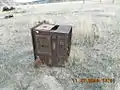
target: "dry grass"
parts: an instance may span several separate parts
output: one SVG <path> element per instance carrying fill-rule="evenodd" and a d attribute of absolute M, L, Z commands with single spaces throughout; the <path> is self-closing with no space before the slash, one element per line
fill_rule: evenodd
<path fill-rule="evenodd" d="M 119 56 L 120 48 L 119 50 L 120 40 L 119 32 L 120 28 L 119 25 L 120 21 L 118 20 L 119 16 L 119 13 L 117 13 L 115 18 L 112 14 L 108 15 L 107 17 L 105 12 L 101 12 L 104 8 L 98 4 L 100 11 L 96 13 L 96 11 L 91 12 L 87 12 L 83 11 L 90 8 L 85 8 L 85 6 L 76 12 L 72 12 L 70 9 L 67 13 L 63 13 L 60 11 L 48 13 L 41 13 L 39 12 L 35 14 L 29 14 L 29 16 L 27 11 L 23 14 L 18 14 L 14 13 L 15 17 L 7 20 L 3 19 L 0 20 L 0 59 L 1 67 L 0 65 L 1 82 L 0 87 L 3 88 L 5 87 L 12 88 L 11 90 L 15 90 L 15 88 L 19 90 L 21 90 L 24 88 L 28 88 L 27 90 L 38 90 L 42 89 L 49 90 L 62 90 L 63 88 L 66 90 L 81 90 L 79 89 L 90 90 L 117 90 L 118 88 L 119 87 L 114 85 L 119 85 L 119 78 L 120 74 L 118 69 L 120 64 L 119 61 L 120 57 Z M 65 24 L 69 24 L 73 26 L 73 34 L 72 41 L 71 52 L 69 60 L 71 61 L 69 66 L 65 68 L 53 68 L 43 67 L 38 69 L 34 69 L 32 64 L 33 62 L 32 44 L 31 39 L 30 28 L 36 24 L 39 20 L 44 20 L 42 19 L 46 19 L 53 23 Z M 71 77 L 87 78 L 104 77 L 114 78 L 116 79 L 116 83 L 115 84 L 109 83 L 111 84 L 104 84 L 100 83 L 90 84 L 85 83 L 83 84 L 78 84 L 78 85 L 71 82 Z M 46 80 L 47 79 L 53 80 L 56 84 L 52 83 L 51 84 Z M 46 84 L 42 83 L 42 79 L 45 79 Z M 114 6 L 115 10 L 119 8 Z M 56 85 L 60 86 L 57 89 Z M 40 9 L 39 5 L 37 9 Z M 114 10 L 110 12 L 114 12 Z M 34 7 L 33 10 L 35 9 Z M 51 87 L 52 89 L 49 88 Z M 102 17 L 101 14 L 102 13 Z"/>

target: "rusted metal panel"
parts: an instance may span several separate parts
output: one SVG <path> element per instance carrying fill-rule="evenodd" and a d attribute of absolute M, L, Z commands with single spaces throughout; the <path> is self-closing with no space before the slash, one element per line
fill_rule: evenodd
<path fill-rule="evenodd" d="M 51 43 L 50 39 L 51 41 L 51 36 L 49 35 L 39 35 L 38 37 L 38 35 L 34 38 L 36 38 L 36 43 L 37 41 L 36 45 L 36 49 L 37 53 L 42 54 L 51 54 Z"/>
<path fill-rule="evenodd" d="M 68 61 L 68 59 L 70 52 L 71 45 L 72 31 L 72 26 L 66 25 L 56 25 L 45 23 L 41 23 L 37 25 L 32 28 L 31 27 L 31 31 L 33 46 L 35 61 L 38 57 L 40 59 L 42 63 L 47 65 L 50 66 L 64 66 L 66 61 Z"/>

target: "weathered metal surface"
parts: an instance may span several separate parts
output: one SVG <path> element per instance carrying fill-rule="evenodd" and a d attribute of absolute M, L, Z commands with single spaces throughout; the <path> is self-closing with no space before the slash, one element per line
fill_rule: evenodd
<path fill-rule="evenodd" d="M 68 60 L 69 55 L 70 51 L 71 44 L 72 30 L 72 26 L 66 25 L 56 25 L 45 23 L 39 23 L 39 24 L 32 28 L 31 29 L 32 38 L 33 44 L 34 54 L 35 60 L 39 58 L 41 59 L 39 60 L 41 60 L 43 64 L 45 64 L 49 66 L 65 66 L 65 62 L 69 61 Z"/>

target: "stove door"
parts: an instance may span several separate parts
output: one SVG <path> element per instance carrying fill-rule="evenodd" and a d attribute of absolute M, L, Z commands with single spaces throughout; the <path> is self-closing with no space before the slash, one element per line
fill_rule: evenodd
<path fill-rule="evenodd" d="M 42 54 L 52 55 L 51 54 L 51 36 L 49 35 L 39 35 L 37 36 L 36 37 L 36 49 L 37 53 Z"/>

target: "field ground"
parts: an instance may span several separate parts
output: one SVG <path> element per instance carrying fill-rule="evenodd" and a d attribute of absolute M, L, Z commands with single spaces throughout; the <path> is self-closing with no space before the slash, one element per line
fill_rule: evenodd
<path fill-rule="evenodd" d="M 120 51 L 120 6 L 119 0 L 114 4 L 105 2 L 101 3 L 93 1 L 87 1 L 86 4 L 82 4 L 82 2 L 63 3 L 49 4 L 40 5 L 40 4 L 35 5 L 17 6 L 17 10 L 8 13 L 4 13 L 0 12 L 0 18 L 1 16 L 0 23 L 0 89 L 3 90 L 120 90 Z M 33 55 L 31 37 L 30 28 L 36 24 L 39 20 L 43 20 L 46 19 L 53 23 L 64 24 L 68 24 L 73 26 L 73 33 L 71 50 L 71 54 L 69 59 L 71 64 L 65 68 L 55 68 L 42 67 L 38 69 L 34 69 L 32 64 L 33 62 Z M 91 84 L 87 83 L 81 83 L 77 84 L 72 82 L 71 77 L 80 78 L 115 78 L 115 83 L 95 83 Z M 3 16 L 8 14 L 11 13 L 16 17 L 8 19 L 2 19 Z"/>

